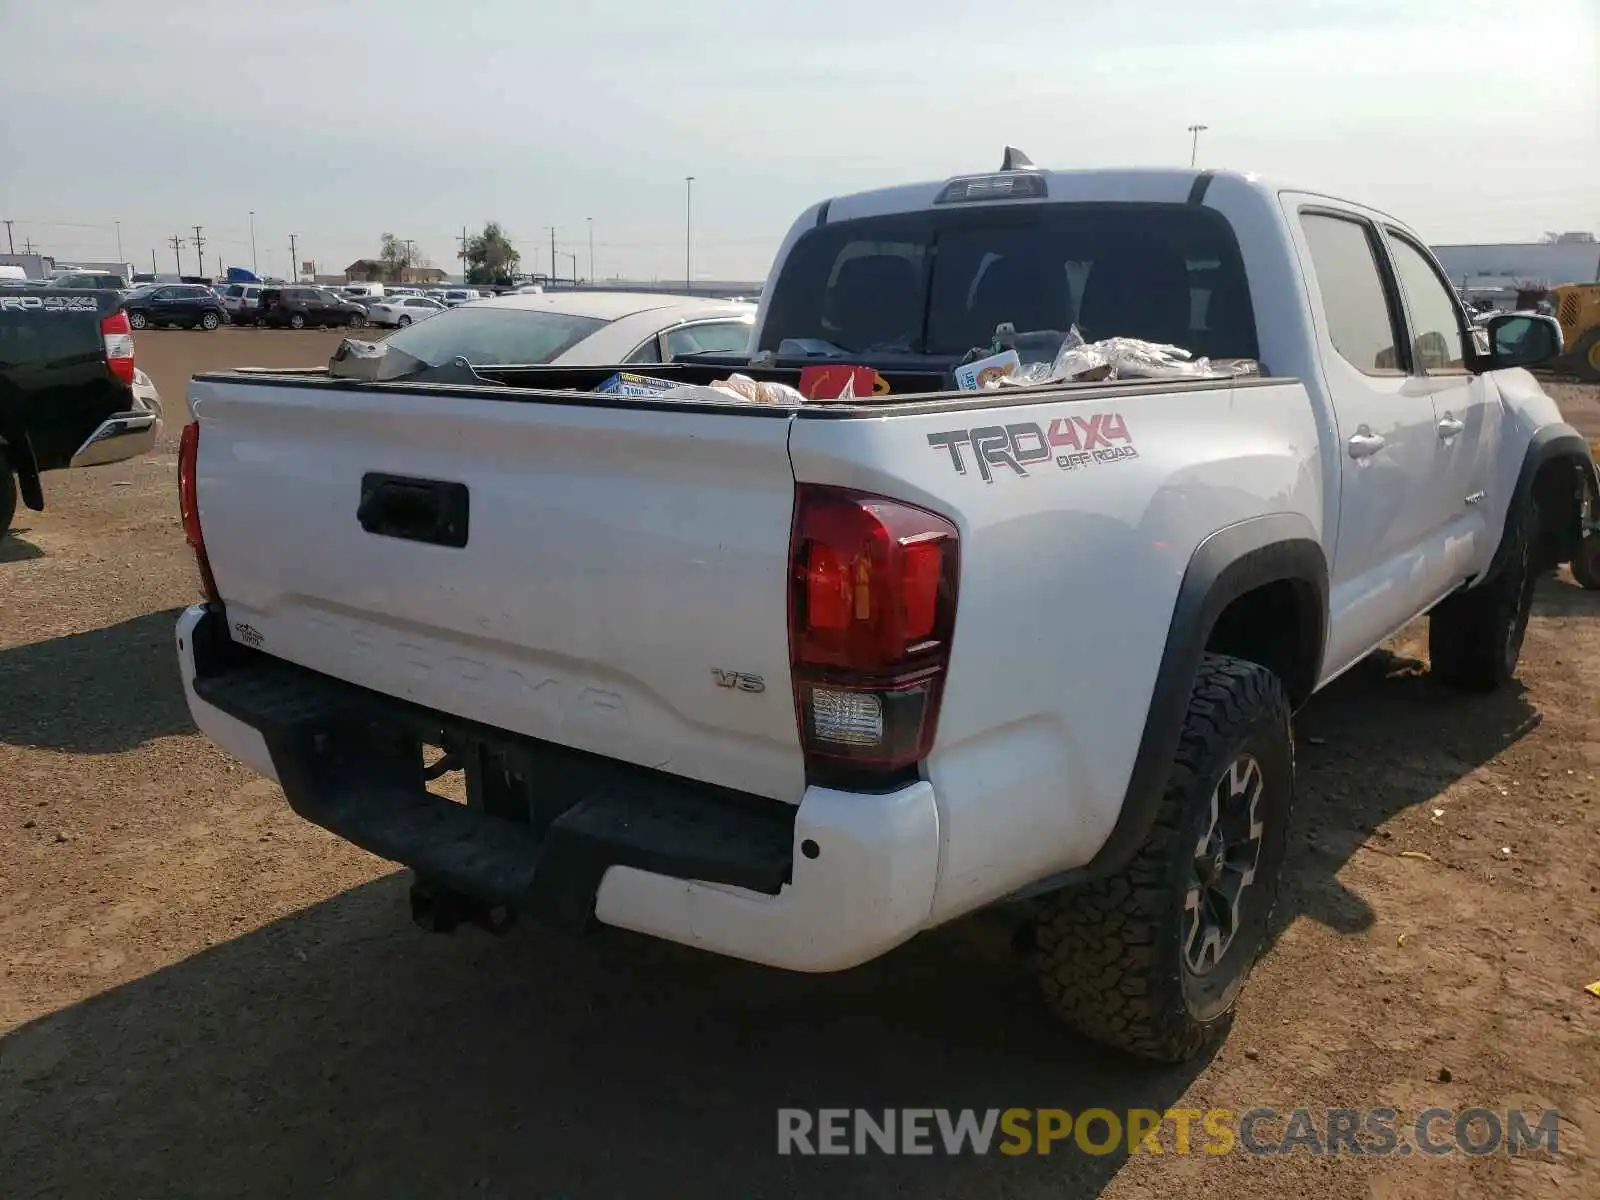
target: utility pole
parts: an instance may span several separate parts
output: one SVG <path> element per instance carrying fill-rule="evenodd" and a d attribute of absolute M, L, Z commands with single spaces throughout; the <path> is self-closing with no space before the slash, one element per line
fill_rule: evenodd
<path fill-rule="evenodd" d="M 464 225 L 459 240 L 461 244 L 461 248 L 458 256 L 462 264 L 462 274 L 464 283 L 468 274 L 467 255 L 468 235 L 466 226 Z"/>
<path fill-rule="evenodd" d="M 26 254 L 31 255 L 35 253 L 35 248 L 30 237 L 25 239 L 24 252 Z"/>
<path fill-rule="evenodd" d="M 254 224 L 254 211 L 250 210 L 249 215 L 250 236 L 252 251 L 252 272 L 259 277 L 259 271 Z"/>
<path fill-rule="evenodd" d="M 1203 124 L 1192 124 L 1186 128 L 1192 135 L 1191 168 L 1196 165 L 1197 158 L 1198 138 L 1200 134 L 1208 129 L 1208 126 Z"/>
<path fill-rule="evenodd" d="M 203 276 L 204 272 L 203 263 L 203 248 L 205 240 L 202 235 L 202 226 L 198 225 L 193 227 L 195 231 L 194 243 L 197 253 L 197 275 Z"/>
<path fill-rule="evenodd" d="M 292 282 L 299 284 L 299 263 L 296 244 L 297 240 L 297 235 L 293 233 L 289 235 L 291 259 Z"/>
<path fill-rule="evenodd" d="M 400 282 L 405 282 L 405 276 L 408 270 L 412 267 L 414 259 L 414 239 L 405 239 L 406 251 L 406 258 L 405 263 L 401 270 L 401 274 L 402 278 Z"/>
<path fill-rule="evenodd" d="M 548 227 L 551 237 L 551 263 L 550 278 L 552 282 L 555 282 L 558 272 L 556 253 L 556 227 Z"/>
<path fill-rule="evenodd" d="M 594 235 L 593 216 L 587 217 L 589 250 L 588 273 L 588 281 L 591 286 L 595 284 L 594 249 Z"/>
<path fill-rule="evenodd" d="M 13 237 L 13 221 L 9 219 L 4 221 L 7 230 L 8 248 L 9 253 L 15 254 L 15 249 Z"/>
<path fill-rule="evenodd" d="M 151 251 L 152 259 L 152 275 L 158 274 L 157 257 L 156 252 L 153 248 Z"/>
<path fill-rule="evenodd" d="M 174 252 L 178 275 L 182 277 L 181 252 L 183 240 L 179 235 L 174 235 L 168 240 Z"/>
<path fill-rule="evenodd" d="M 686 229 L 685 252 L 685 274 L 686 290 L 692 289 L 692 187 L 695 177 L 686 176 Z"/>
<path fill-rule="evenodd" d="M 123 251 L 120 233 L 120 220 L 114 222 L 116 233 L 117 254 L 119 265 L 123 262 Z"/>

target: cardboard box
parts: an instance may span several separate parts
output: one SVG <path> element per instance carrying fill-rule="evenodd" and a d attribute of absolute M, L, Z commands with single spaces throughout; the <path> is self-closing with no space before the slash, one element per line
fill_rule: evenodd
<path fill-rule="evenodd" d="M 629 372 L 617 372 L 595 388 L 593 392 L 638 397 L 645 397 L 658 395 L 680 385 L 675 382 Z"/>

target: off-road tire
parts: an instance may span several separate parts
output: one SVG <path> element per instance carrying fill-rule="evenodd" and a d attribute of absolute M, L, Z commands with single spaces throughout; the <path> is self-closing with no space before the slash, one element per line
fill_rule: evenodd
<path fill-rule="evenodd" d="M 18 491 L 15 476 L 9 465 L 0 456 L 0 539 L 7 535 L 14 518 L 18 502 Z"/>
<path fill-rule="evenodd" d="M 1491 691 L 1509 683 L 1515 674 L 1530 615 L 1537 576 L 1533 559 L 1540 527 L 1538 506 L 1530 499 L 1508 525 L 1505 536 L 1510 539 L 1504 564 L 1492 578 L 1468 590 L 1451 595 L 1433 609 L 1429 619 L 1429 652 L 1431 673 L 1442 682 L 1468 691 Z"/>
<path fill-rule="evenodd" d="M 1267 943 L 1294 795 L 1294 762 L 1290 705 L 1280 680 L 1268 669 L 1242 659 L 1206 654 L 1196 676 L 1171 772 L 1146 841 L 1122 872 L 1045 898 L 1033 930 L 1035 966 L 1048 1006 L 1087 1037 L 1147 1059 L 1175 1063 L 1192 1057 L 1226 1032 L 1242 983 Z M 1193 885 L 1198 843 L 1212 823 L 1212 799 L 1236 765 L 1254 759 L 1262 784 L 1253 810 L 1261 826 L 1253 881 L 1241 898 L 1237 931 L 1209 972 L 1197 975 L 1186 960 L 1186 900 Z"/>
<path fill-rule="evenodd" d="M 1572 368 L 1580 380 L 1589 383 L 1600 383 L 1600 328 L 1595 328 L 1580 338 L 1571 355 Z"/>

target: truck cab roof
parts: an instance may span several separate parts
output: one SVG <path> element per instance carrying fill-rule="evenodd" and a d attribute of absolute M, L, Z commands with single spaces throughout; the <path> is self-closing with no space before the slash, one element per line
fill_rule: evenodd
<path fill-rule="evenodd" d="M 1248 190 L 1267 200 L 1286 190 L 1309 195 L 1323 194 L 1290 181 L 1251 171 L 1162 167 L 1089 168 L 1052 170 L 1029 166 L 1021 169 L 967 172 L 953 176 L 835 196 L 811 206 L 795 223 L 795 230 L 854 219 L 958 206 L 963 208 L 1045 202 L 1070 203 L 1201 203 L 1216 183 L 1225 180 L 1233 191 Z M 969 196 L 941 201 L 941 195 L 958 184 L 1002 179 L 1008 176 L 1024 176 L 1041 180 L 1044 192 L 1036 196 L 996 190 L 988 197 Z M 1392 215 L 1364 204 L 1353 205 L 1374 216 L 1395 221 Z"/>

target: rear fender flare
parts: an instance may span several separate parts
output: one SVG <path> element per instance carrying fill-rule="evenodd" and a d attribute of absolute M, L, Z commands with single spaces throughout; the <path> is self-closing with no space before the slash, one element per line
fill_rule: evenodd
<path fill-rule="evenodd" d="M 1117 873 L 1132 859 L 1147 838 L 1169 779 L 1193 685 L 1203 654 L 1220 615 L 1232 601 L 1265 584 L 1287 582 L 1306 590 L 1299 637 L 1310 641 L 1303 658 L 1311 665 L 1304 679 L 1283 681 L 1297 704 L 1309 696 L 1319 677 L 1327 637 L 1329 578 L 1326 556 L 1310 521 L 1298 514 L 1274 514 L 1246 520 L 1210 534 L 1194 551 L 1180 584 L 1142 735 L 1119 816 L 1109 837 L 1088 864 L 1032 885 L 1018 895 L 1029 896 Z"/>

